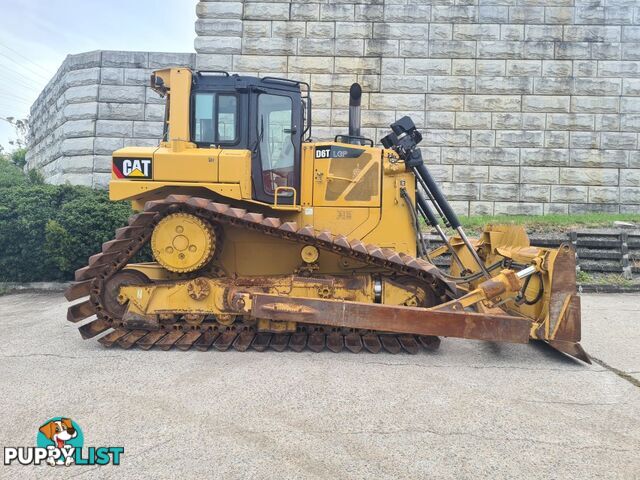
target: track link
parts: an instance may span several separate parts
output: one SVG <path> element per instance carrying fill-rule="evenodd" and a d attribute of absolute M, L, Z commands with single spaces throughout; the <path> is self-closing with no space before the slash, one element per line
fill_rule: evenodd
<path fill-rule="evenodd" d="M 79 327 L 82 338 L 88 339 L 107 332 L 99 341 L 107 347 L 118 345 L 124 349 L 136 345 L 146 350 L 155 346 L 162 349 L 168 349 L 174 346 L 186 351 L 194 345 L 200 350 L 207 350 L 212 347 L 222 351 L 233 348 L 241 352 L 250 348 L 261 352 L 270 347 L 278 351 L 288 349 L 300 351 L 306 348 L 319 352 L 325 348 L 337 352 L 345 348 L 353 353 L 364 350 L 375 353 L 383 348 L 392 353 L 397 353 L 403 350 L 415 354 L 420 348 L 439 344 L 437 337 L 396 336 L 379 332 L 352 332 L 345 335 L 318 327 L 307 327 L 287 337 L 255 332 L 248 327 L 241 331 L 232 329 L 222 332 L 206 322 L 198 326 L 187 326 L 183 323 L 164 324 L 156 331 L 123 329 L 121 319 L 110 317 L 101 302 L 101 295 L 108 279 L 126 266 L 138 251 L 149 242 L 154 228 L 163 217 L 176 212 L 188 212 L 206 219 L 213 223 L 242 227 L 299 244 L 313 245 L 320 249 L 348 257 L 401 277 L 410 277 L 425 285 L 442 298 L 455 296 L 455 286 L 445 279 L 437 268 L 424 260 L 389 249 L 368 244 L 326 231 L 317 232 L 310 226 L 299 228 L 295 222 L 282 222 L 279 218 L 268 217 L 207 199 L 182 195 L 171 195 L 163 200 L 146 202 L 143 212 L 130 216 L 128 226 L 117 229 L 114 239 L 103 244 L 101 252 L 90 257 L 88 265 L 74 272 L 76 282 L 65 293 L 67 300 L 73 301 L 89 295 L 89 299 L 69 306 L 67 317 L 73 324 L 94 316 L 97 317 Z"/>

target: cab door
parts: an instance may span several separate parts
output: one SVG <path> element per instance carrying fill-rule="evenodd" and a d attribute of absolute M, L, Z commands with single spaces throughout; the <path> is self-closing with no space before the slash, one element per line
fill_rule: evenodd
<path fill-rule="evenodd" d="M 289 205 L 300 202 L 300 153 L 302 134 L 302 111 L 299 95 L 277 90 L 254 88 L 252 92 L 252 111 L 257 113 L 250 118 L 254 121 L 252 131 L 255 136 L 253 144 L 255 145 L 252 151 L 252 177 L 254 185 L 254 200 L 272 204 L 276 203 Z"/>

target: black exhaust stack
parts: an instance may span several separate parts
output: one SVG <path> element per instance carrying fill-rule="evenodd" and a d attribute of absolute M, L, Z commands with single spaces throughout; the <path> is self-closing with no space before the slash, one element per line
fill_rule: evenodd
<path fill-rule="evenodd" d="M 361 103 L 362 89 L 359 83 L 353 83 L 350 88 L 349 111 L 349 137 L 361 137 Z"/>

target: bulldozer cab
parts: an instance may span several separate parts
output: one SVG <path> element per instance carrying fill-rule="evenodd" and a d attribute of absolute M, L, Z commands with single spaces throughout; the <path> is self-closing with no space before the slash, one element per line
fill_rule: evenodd
<path fill-rule="evenodd" d="M 283 79 L 246 77 L 216 72 L 199 72 L 193 75 L 190 104 L 191 141 L 200 148 L 242 149 L 251 151 L 252 196 L 255 201 L 270 203 L 277 197 L 278 204 L 292 204 L 300 186 L 301 147 L 303 135 L 309 129 L 305 127 L 305 106 L 309 100 L 308 95 L 304 102 L 301 97 L 300 83 Z"/>

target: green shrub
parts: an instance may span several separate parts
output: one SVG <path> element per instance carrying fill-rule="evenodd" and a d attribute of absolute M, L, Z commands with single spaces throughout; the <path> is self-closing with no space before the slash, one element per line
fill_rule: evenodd
<path fill-rule="evenodd" d="M 129 204 L 109 202 L 107 191 L 98 191 L 87 187 L 64 185 L 59 186 L 35 184 L 24 174 L 21 179 L 6 169 L 0 169 L 0 281 L 30 281 L 71 280 L 75 270 L 85 265 L 89 256 L 100 251 L 101 244 L 113 238 L 115 229 L 124 225 L 131 212 Z"/>

